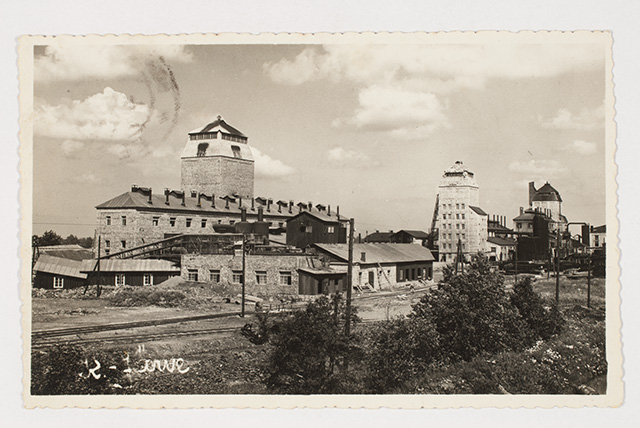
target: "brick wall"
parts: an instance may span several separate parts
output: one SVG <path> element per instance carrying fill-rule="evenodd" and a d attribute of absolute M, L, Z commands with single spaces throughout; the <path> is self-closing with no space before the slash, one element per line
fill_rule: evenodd
<path fill-rule="evenodd" d="M 209 195 L 224 196 L 236 193 L 243 198 L 253 197 L 254 189 L 254 162 L 250 160 L 237 159 L 218 156 L 216 157 L 183 158 L 181 164 L 181 188 L 188 192 L 194 190 Z"/>
<path fill-rule="evenodd" d="M 246 294 L 261 296 L 298 295 L 299 276 L 297 269 L 306 265 L 306 255 L 250 255 L 246 259 Z M 186 281 L 189 277 L 189 270 L 196 269 L 198 274 L 198 281 L 209 282 L 210 270 L 220 270 L 220 283 L 240 286 L 239 282 L 235 284 L 232 279 L 234 271 L 242 272 L 242 255 L 182 255 L 181 260 L 181 275 Z M 291 285 L 280 285 L 280 271 L 291 272 Z M 256 277 L 256 271 L 265 271 L 267 275 L 266 284 L 257 284 Z"/>

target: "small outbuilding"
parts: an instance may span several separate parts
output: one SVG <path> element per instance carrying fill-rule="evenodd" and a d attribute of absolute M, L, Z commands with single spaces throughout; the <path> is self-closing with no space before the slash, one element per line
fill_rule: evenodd
<path fill-rule="evenodd" d="M 180 275 L 180 268 L 170 261 L 157 259 L 110 259 L 100 260 L 98 269 L 97 265 L 98 261 L 97 259 L 82 261 L 81 272 L 87 275 L 87 282 L 91 284 L 96 283 L 103 285 L 112 285 L 119 286 L 124 285 L 139 286 L 143 286 L 158 284 L 165 281 L 171 277 Z"/>
<path fill-rule="evenodd" d="M 33 285 L 35 288 L 54 289 L 64 289 L 80 287 L 85 285 L 87 275 L 81 272 L 82 261 L 53 256 L 46 254 L 41 254 L 38 258 L 34 266 L 34 274 Z"/>

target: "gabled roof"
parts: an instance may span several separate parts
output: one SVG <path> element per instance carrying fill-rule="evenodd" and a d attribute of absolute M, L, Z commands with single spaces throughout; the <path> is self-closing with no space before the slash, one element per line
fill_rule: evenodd
<path fill-rule="evenodd" d="M 93 253 L 90 249 L 84 248 L 78 245 L 74 244 L 69 245 L 49 246 L 39 247 L 39 253 L 51 256 L 75 260 L 79 261 L 81 260 L 88 259 L 93 257 Z"/>
<path fill-rule="evenodd" d="M 489 215 L 480 208 L 475 206 L 468 206 L 477 214 L 483 216 L 487 216 Z"/>
<path fill-rule="evenodd" d="M 606 233 L 606 225 L 601 225 L 603 226 L 594 227 L 591 232 L 592 233 Z"/>
<path fill-rule="evenodd" d="M 234 127 L 230 125 L 219 115 L 218 115 L 217 119 L 203 127 L 189 132 L 189 134 L 210 133 L 221 131 L 222 132 L 237 136 L 246 137 L 243 133 Z"/>
<path fill-rule="evenodd" d="M 354 261 L 364 264 L 415 262 L 431 261 L 435 260 L 430 250 L 420 245 L 416 244 L 382 243 L 353 243 Z M 328 253 L 345 262 L 348 262 L 348 244 L 313 244 L 321 251 Z M 365 262 L 360 262 L 360 255 L 365 252 Z"/>
<path fill-rule="evenodd" d="M 488 242 L 501 246 L 514 246 L 516 245 L 516 241 L 512 239 L 507 238 L 495 237 L 488 237 L 487 240 Z"/>
<path fill-rule="evenodd" d="M 143 272 L 147 273 L 158 272 L 180 272 L 180 268 L 176 267 L 172 262 L 166 260 L 150 259 L 107 259 L 103 260 L 100 260 L 100 272 Z M 81 265 L 80 270 L 83 272 L 93 272 L 97 262 L 97 260 L 93 259 L 91 260 L 84 260 Z"/>
<path fill-rule="evenodd" d="M 315 211 L 303 210 L 298 213 L 291 216 L 287 221 L 291 221 L 295 218 L 305 215 L 313 217 L 325 223 L 337 223 L 346 221 L 347 217 L 340 215 L 339 217 L 334 213 L 328 216 L 326 211 L 317 212 L 319 211 Z"/>
<path fill-rule="evenodd" d="M 559 192 L 554 188 L 547 182 L 539 189 L 536 192 L 532 197 L 532 201 L 557 201 L 562 202 L 562 198 L 560 196 Z"/>
<path fill-rule="evenodd" d="M 364 238 L 364 241 L 368 243 L 379 242 L 390 242 L 390 238 L 395 233 L 390 231 L 391 232 L 374 232 L 368 235 Z"/>
<path fill-rule="evenodd" d="M 86 279 L 87 275 L 80 272 L 82 262 L 80 261 L 43 254 L 38 259 L 34 267 L 34 271 L 64 276 Z"/>
<path fill-rule="evenodd" d="M 405 233 L 416 239 L 427 239 L 429 238 L 429 234 L 423 231 L 417 230 L 404 230 L 404 229 L 395 233 L 394 235 L 397 235 L 401 233 Z"/>

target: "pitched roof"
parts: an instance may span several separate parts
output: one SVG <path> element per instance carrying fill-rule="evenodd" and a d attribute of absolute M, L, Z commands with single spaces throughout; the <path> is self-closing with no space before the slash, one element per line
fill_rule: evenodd
<path fill-rule="evenodd" d="M 180 268 L 176 267 L 172 262 L 166 260 L 152 259 L 107 259 L 103 260 L 100 260 L 100 271 L 103 272 L 180 272 Z M 96 258 L 91 260 L 83 260 L 79 271 L 86 272 L 92 272 L 97 262 Z"/>
<path fill-rule="evenodd" d="M 475 206 L 468 206 L 477 214 L 483 216 L 487 216 L 489 215 L 480 208 Z"/>
<path fill-rule="evenodd" d="M 93 253 L 90 249 L 84 248 L 80 246 L 75 244 L 70 245 L 48 246 L 43 247 L 39 247 L 40 254 L 46 254 L 51 256 L 75 260 L 79 261 L 81 260 L 88 259 L 93 257 Z"/>
<path fill-rule="evenodd" d="M 390 231 L 391 232 L 374 232 L 368 235 L 364 238 L 364 241 L 368 243 L 379 242 L 390 242 L 390 238 L 395 233 Z"/>
<path fill-rule="evenodd" d="M 365 262 L 360 262 L 365 264 L 410 262 L 431 261 L 435 260 L 430 250 L 420 245 L 416 244 L 380 243 L 353 243 L 354 261 L 360 260 L 360 255 L 365 252 Z M 334 256 L 343 261 L 348 261 L 348 244 L 313 244 L 319 249 Z"/>
<path fill-rule="evenodd" d="M 513 232 L 513 230 L 501 224 L 496 221 L 490 220 L 488 223 L 488 231 L 492 232 L 496 232 L 498 233 L 503 232 L 507 233 L 509 232 Z"/>
<path fill-rule="evenodd" d="M 547 182 L 539 189 L 536 192 L 532 197 L 532 201 L 557 201 L 562 202 L 562 198 L 560 196 L 559 192 L 554 188 Z"/>
<path fill-rule="evenodd" d="M 311 210 L 311 211 L 305 209 L 296 214 L 292 214 L 288 221 L 292 220 L 294 218 L 304 215 L 308 215 L 313 217 L 323 222 L 328 223 L 337 223 L 341 221 L 346 221 L 347 217 L 340 214 L 339 219 L 334 212 L 332 215 L 327 215 L 327 211 L 322 211 L 320 212 Z"/>
<path fill-rule="evenodd" d="M 606 233 L 606 225 L 601 225 L 603 226 L 594 227 L 591 232 L 592 233 Z"/>
<path fill-rule="evenodd" d="M 66 258 L 57 257 L 46 254 L 42 254 L 38 259 L 34 267 L 34 271 L 78 278 L 86 279 L 87 275 L 80 272 L 82 262 Z"/>
<path fill-rule="evenodd" d="M 396 235 L 401 233 L 405 233 L 417 239 L 428 239 L 429 235 L 429 234 L 423 231 L 417 230 L 404 230 L 404 229 L 395 233 L 394 235 Z"/>
<path fill-rule="evenodd" d="M 96 209 L 135 209 L 154 210 L 159 212 L 174 211 L 190 212 L 194 214 L 231 213 L 239 216 L 241 213 L 240 198 L 230 199 L 227 209 L 227 202 L 222 198 L 216 195 L 215 209 L 209 199 L 201 198 L 201 206 L 198 207 L 198 197 L 192 197 L 188 192 L 185 196 L 185 206 L 182 205 L 182 198 L 173 191 L 169 196 L 169 205 L 165 204 L 166 196 L 158 194 L 151 194 L 151 203 L 149 203 L 149 193 L 143 193 L 148 189 L 136 188 L 139 190 L 126 192 L 96 206 Z M 251 209 L 251 199 L 243 198 L 242 207 L 246 208 L 248 216 L 257 216 L 258 208 L 262 207 L 265 218 L 279 217 L 284 218 L 291 218 L 303 213 L 309 213 L 324 221 L 337 221 L 336 212 L 332 210 L 331 215 L 327 215 L 328 210 L 318 211 L 316 207 L 311 207 L 311 210 L 305 209 L 299 212 L 299 208 L 294 208 L 290 214 L 287 207 L 282 208 L 280 213 L 276 204 L 270 204 L 268 211 L 266 202 L 267 198 L 263 198 L 266 204 L 260 204 L 255 197 L 254 209 Z M 347 220 L 345 216 L 341 215 L 340 220 Z"/>
<path fill-rule="evenodd" d="M 501 246 L 514 246 L 516 245 L 516 241 L 512 239 L 507 238 L 495 237 L 488 237 L 487 240 L 488 242 Z"/>
<path fill-rule="evenodd" d="M 233 135 L 244 137 L 246 137 L 243 133 L 234 127 L 230 125 L 219 115 L 218 115 L 217 119 L 203 127 L 189 132 L 189 134 L 207 133 L 211 133 L 221 131 Z"/>

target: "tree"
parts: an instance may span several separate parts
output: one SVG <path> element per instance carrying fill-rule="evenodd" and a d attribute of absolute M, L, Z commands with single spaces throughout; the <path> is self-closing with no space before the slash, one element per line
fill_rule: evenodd
<path fill-rule="evenodd" d="M 43 233 L 38 239 L 38 244 L 41 246 L 46 246 L 61 245 L 63 241 L 62 237 L 52 230 L 50 230 Z"/>
<path fill-rule="evenodd" d="M 438 334 L 444 354 L 453 359 L 471 360 L 475 356 L 483 352 L 496 353 L 507 350 L 520 350 L 530 344 L 530 336 L 527 325 L 516 308 L 512 305 L 504 286 L 504 277 L 500 274 L 492 271 L 487 258 L 480 254 L 474 256 L 469 266 L 464 273 L 456 273 L 450 265 L 443 269 L 443 278 L 437 289 L 427 294 L 413 306 L 411 317 L 426 320 L 433 323 Z"/>
<path fill-rule="evenodd" d="M 353 379 L 349 374 L 348 366 L 350 362 L 357 362 L 360 358 L 360 351 L 355 334 L 346 335 L 344 331 L 345 319 L 344 303 L 337 293 L 330 298 L 323 296 L 308 304 L 304 310 L 295 311 L 291 316 L 278 324 L 272 337 L 265 382 L 272 392 L 288 394 L 324 394 L 352 392 Z M 358 319 L 354 313 L 351 320 L 355 323 Z"/>
<path fill-rule="evenodd" d="M 553 335 L 559 333 L 564 325 L 565 321 L 557 307 L 555 301 L 546 301 L 537 293 L 533 289 L 530 277 L 526 277 L 525 279 L 515 284 L 513 292 L 510 298 L 511 302 L 518 310 L 520 314 L 529 327 L 535 339 L 548 339 Z"/>

